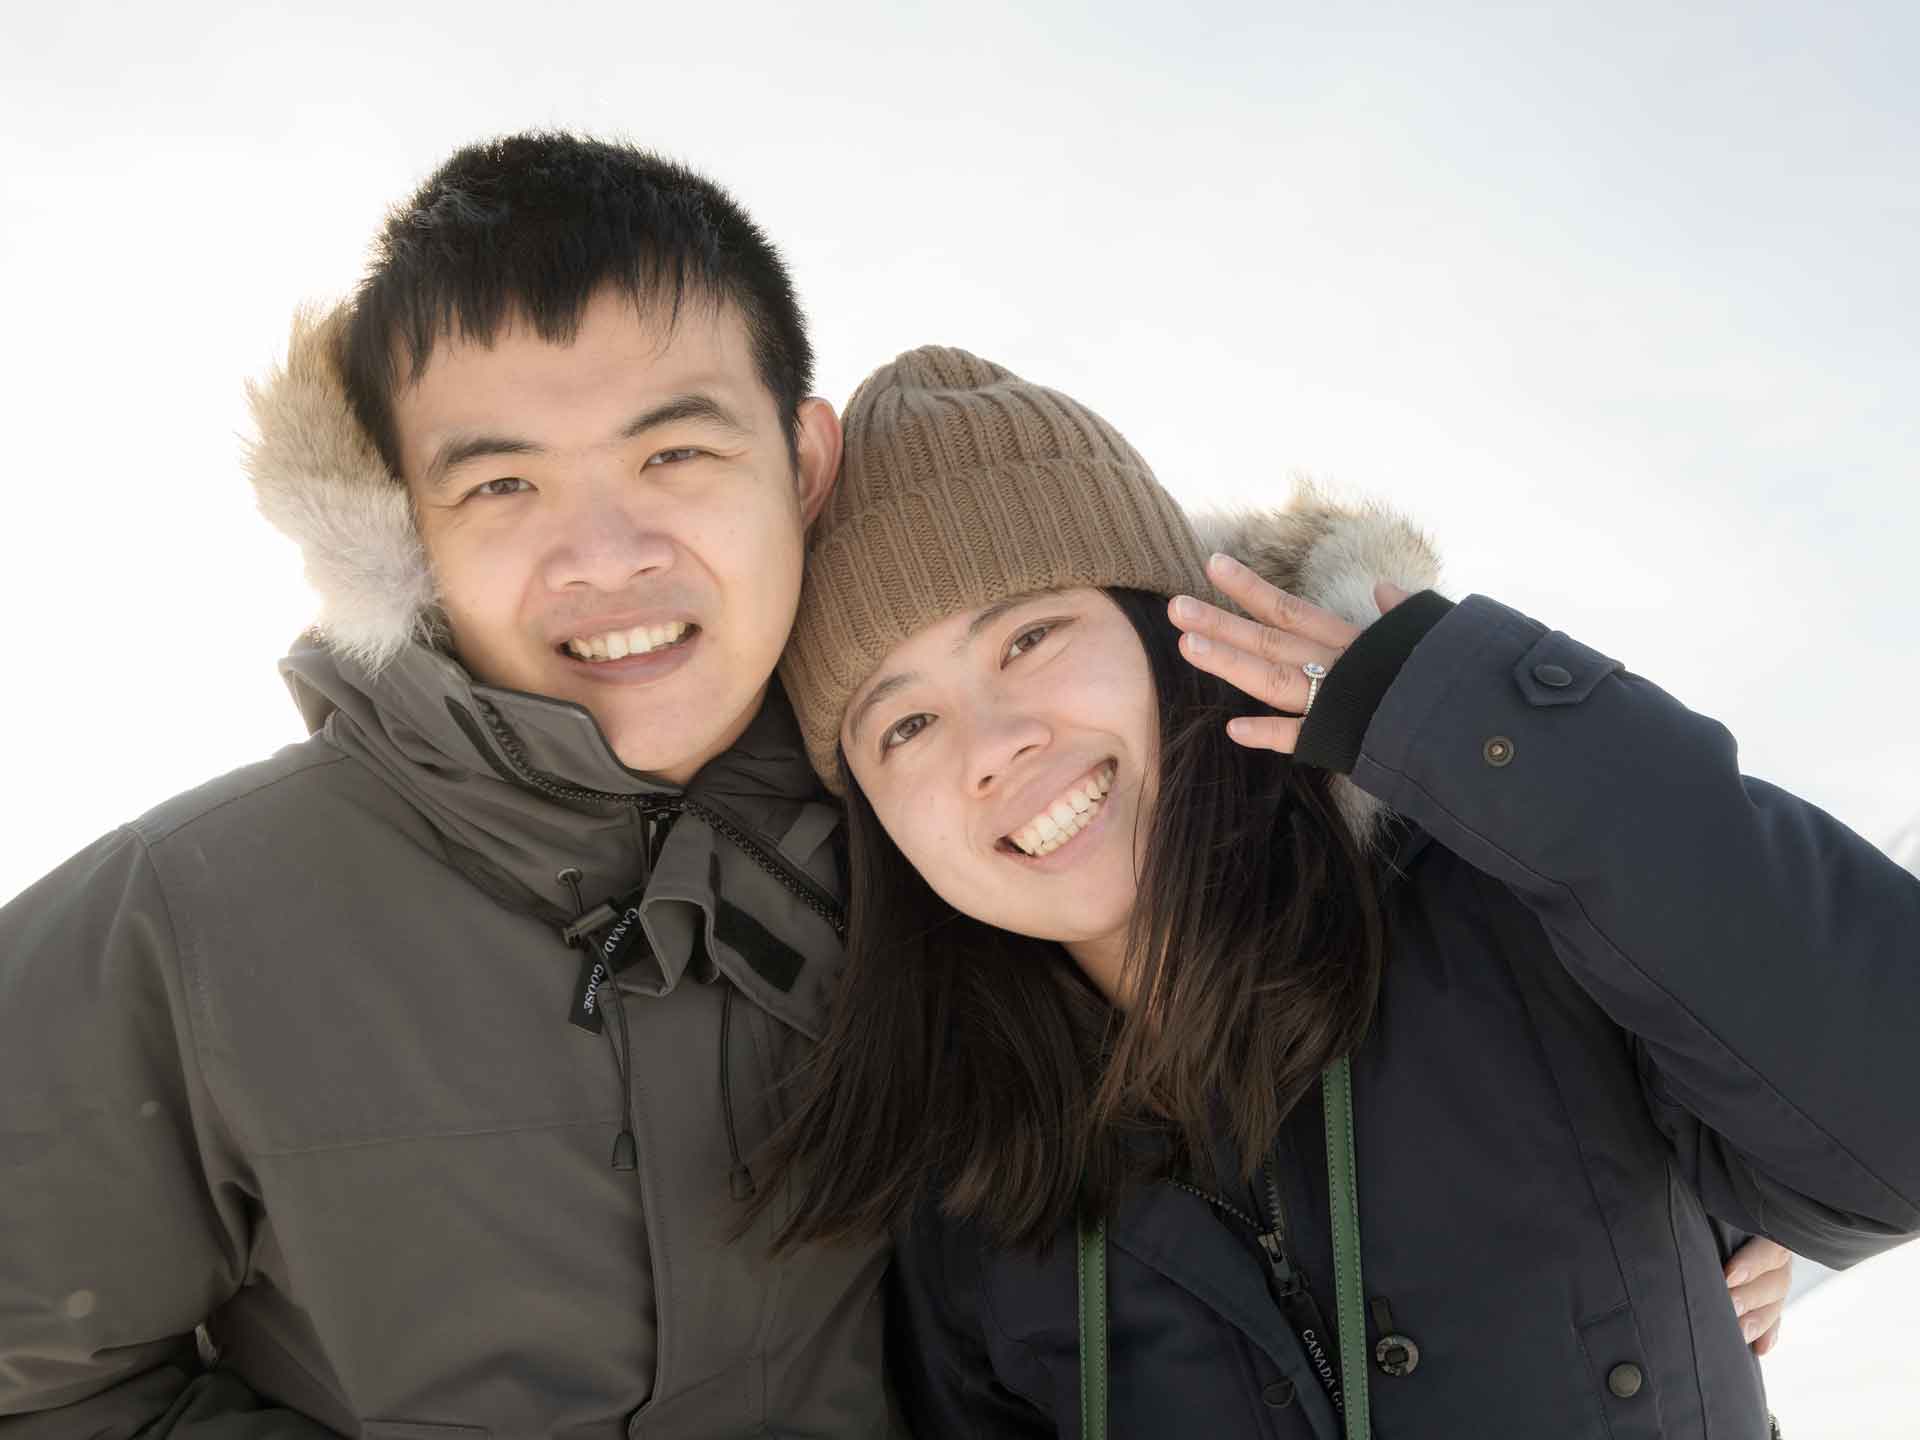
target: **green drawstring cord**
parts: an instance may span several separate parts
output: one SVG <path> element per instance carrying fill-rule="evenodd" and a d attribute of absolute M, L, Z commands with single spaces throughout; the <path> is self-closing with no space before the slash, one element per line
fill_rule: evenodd
<path fill-rule="evenodd" d="M 1339 1361 L 1343 1395 L 1345 1440 L 1371 1440 L 1367 1361 L 1352 1113 L 1352 1085 L 1349 1059 L 1341 1057 L 1323 1073 L 1323 1101 L 1329 1173 L 1329 1197 L 1333 1228 Z M 1105 1219 L 1083 1214 L 1078 1224 L 1079 1343 L 1082 1440 L 1107 1440 L 1109 1371 Z"/>
<path fill-rule="evenodd" d="M 1329 1198 L 1333 1227 L 1337 1323 L 1346 1440 L 1370 1440 L 1370 1412 L 1357 1193 L 1357 1172 L 1354 1152 L 1350 1061 L 1345 1056 L 1329 1065 L 1323 1075 L 1323 1102 L 1329 1175 Z"/>
<path fill-rule="evenodd" d="M 1104 1218 L 1089 1217 L 1083 1213 L 1079 1223 L 1078 1264 L 1079 1294 L 1079 1341 L 1081 1380 L 1081 1440 L 1105 1440 L 1107 1432 L 1108 1370 L 1108 1328 L 1106 1266 L 1106 1226 Z"/>

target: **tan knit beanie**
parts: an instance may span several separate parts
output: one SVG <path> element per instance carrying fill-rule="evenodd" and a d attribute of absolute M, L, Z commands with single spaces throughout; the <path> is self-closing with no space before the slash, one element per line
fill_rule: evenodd
<path fill-rule="evenodd" d="M 1025 592 L 1078 587 L 1117 587 L 1212 596 L 1201 548 L 1183 511 L 1160 486 L 1146 464 L 1109 423 L 1073 400 L 959 349 L 930 346 L 904 353 L 866 378 L 846 405 L 842 473 L 812 531 L 796 626 L 779 667 L 813 766 L 831 790 L 841 793 L 836 754 L 840 726 L 852 697 L 893 647 L 933 622 Z"/>

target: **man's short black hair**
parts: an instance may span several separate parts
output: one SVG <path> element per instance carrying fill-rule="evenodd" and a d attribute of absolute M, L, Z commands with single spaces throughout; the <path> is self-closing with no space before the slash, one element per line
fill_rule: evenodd
<path fill-rule="evenodd" d="M 375 243 L 373 262 L 355 297 L 343 358 L 348 395 L 358 418 L 393 473 L 402 473 L 392 401 L 401 383 L 417 383 L 437 342 L 456 330 L 485 345 L 515 316 L 525 316 L 549 343 L 571 342 L 587 304 L 608 285 L 672 324 L 686 302 L 730 305 L 743 317 L 757 373 L 775 400 L 791 454 L 796 448 L 797 407 L 812 388 L 813 355 L 791 279 L 779 254 L 743 209 L 721 187 L 677 163 L 632 146 L 561 133 L 527 133 L 468 146 L 455 153 L 390 217 Z"/>

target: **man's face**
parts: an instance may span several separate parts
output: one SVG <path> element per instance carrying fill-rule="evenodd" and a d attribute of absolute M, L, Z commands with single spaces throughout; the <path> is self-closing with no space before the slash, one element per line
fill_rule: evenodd
<path fill-rule="evenodd" d="M 733 308 L 687 305 L 671 330 L 613 291 L 590 301 L 572 343 L 549 344 L 523 318 L 501 329 L 490 348 L 455 335 L 438 345 L 419 384 L 403 387 L 393 402 L 401 459 L 456 651 L 476 680 L 576 702 L 590 710 L 623 764 L 680 785 L 738 738 L 757 712 L 796 612 L 805 530 L 824 500 L 839 462 L 840 430 L 830 405 L 808 399 L 798 413 L 798 465 L 790 456 L 775 402 L 754 369 L 743 322 Z"/>

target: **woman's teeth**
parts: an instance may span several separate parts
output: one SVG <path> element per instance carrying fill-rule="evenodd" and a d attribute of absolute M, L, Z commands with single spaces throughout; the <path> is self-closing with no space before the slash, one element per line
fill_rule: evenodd
<path fill-rule="evenodd" d="M 689 622 L 673 622 L 661 625 L 635 627 L 631 629 L 569 640 L 565 648 L 576 657 L 588 661 L 614 660 L 647 653 L 680 640 L 691 629 Z"/>
<path fill-rule="evenodd" d="M 1112 785 L 1117 763 L 1109 761 L 1088 780 L 1075 786 L 1007 838 L 1028 856 L 1044 856 L 1061 847 L 1092 820 Z"/>

